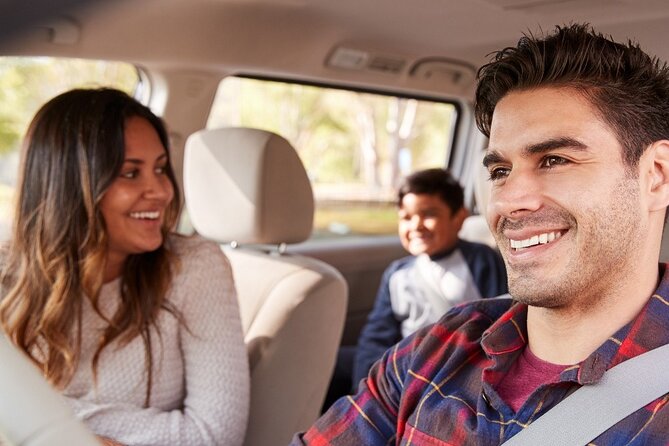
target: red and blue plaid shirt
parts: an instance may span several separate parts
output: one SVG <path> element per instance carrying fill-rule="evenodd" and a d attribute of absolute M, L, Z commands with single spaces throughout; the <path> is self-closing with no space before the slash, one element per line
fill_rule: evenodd
<path fill-rule="evenodd" d="M 527 426 L 578 387 L 597 382 L 606 370 L 628 359 L 669 342 L 669 273 L 665 273 L 666 265 L 661 265 L 660 272 L 663 277 L 660 286 L 637 317 L 621 329 L 580 364 L 566 368 L 555 381 L 541 386 L 534 391 L 518 412 L 514 412 L 499 396 L 494 389 L 526 345 L 526 306 L 504 298 L 482 300 L 456 308 L 435 324 L 402 341 L 384 354 L 383 358 L 374 365 L 367 379 L 362 380 L 357 395 L 341 398 L 307 433 L 295 436 L 291 445 L 325 446 L 330 445 L 402 445 L 425 446 L 466 445 L 500 445 Z M 669 395 L 665 395 L 625 418 L 594 440 L 590 445 L 669 445 Z M 578 429 L 576 425 L 564 429 Z"/>

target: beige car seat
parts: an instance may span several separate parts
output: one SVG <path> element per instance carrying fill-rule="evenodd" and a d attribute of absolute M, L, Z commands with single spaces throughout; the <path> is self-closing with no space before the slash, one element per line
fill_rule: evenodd
<path fill-rule="evenodd" d="M 303 241 L 310 236 L 313 223 L 314 203 L 310 181 L 296 152 L 286 140 L 273 133 L 250 128 L 226 128 L 200 131 L 190 136 L 186 143 L 184 165 L 184 185 L 187 207 L 193 225 L 200 234 L 223 244 L 232 265 L 251 370 L 251 406 L 245 446 L 262 446 L 288 444 L 294 432 L 307 429 L 318 416 L 332 372 L 345 318 L 347 299 L 347 288 L 344 279 L 336 269 L 318 260 L 285 252 L 286 245 Z"/>
<path fill-rule="evenodd" d="M 467 216 L 459 233 L 459 237 L 465 240 L 473 242 L 483 243 L 497 250 L 496 241 L 487 223 L 485 216 L 490 197 L 490 183 L 487 179 L 488 175 L 487 170 L 482 166 L 482 162 L 485 151 L 481 150 L 476 156 L 476 160 L 473 184 L 474 196 L 478 210 L 478 214 Z"/>
<path fill-rule="evenodd" d="M 61 396 L 46 382 L 33 364 L 7 340 L 0 331 L 0 446 L 38 446 L 57 445 L 80 446 L 96 446 L 100 444 L 95 438 L 73 414 Z"/>

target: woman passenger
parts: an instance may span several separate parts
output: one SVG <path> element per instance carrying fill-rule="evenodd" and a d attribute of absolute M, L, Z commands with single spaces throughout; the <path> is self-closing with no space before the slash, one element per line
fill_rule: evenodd
<path fill-rule="evenodd" d="M 230 264 L 217 245 L 196 237 L 182 237 L 172 233 L 180 206 L 180 198 L 169 156 L 167 131 L 158 116 L 124 93 L 110 89 L 68 91 L 43 105 L 32 121 L 24 148 L 13 236 L 4 253 L 0 310 L 0 324 L 10 339 L 32 359 L 46 378 L 64 394 L 76 414 L 99 436 L 110 439 L 106 444 L 179 445 L 242 445 L 249 406 L 249 373 Z"/>

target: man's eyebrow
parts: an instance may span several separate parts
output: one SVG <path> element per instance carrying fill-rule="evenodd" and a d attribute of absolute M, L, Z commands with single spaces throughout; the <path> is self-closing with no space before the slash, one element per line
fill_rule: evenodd
<path fill-rule="evenodd" d="M 504 159 L 499 152 L 492 150 L 494 151 L 489 151 L 484 157 L 482 162 L 483 166 L 487 168 L 489 165 L 503 162 L 505 160 Z"/>
<path fill-rule="evenodd" d="M 523 149 L 523 155 L 531 155 L 544 153 L 552 150 L 564 148 L 569 148 L 579 150 L 587 150 L 587 145 L 571 137 L 561 137 L 559 138 L 549 139 L 536 144 L 532 144 Z"/>
<path fill-rule="evenodd" d="M 587 150 L 587 145 L 571 137 L 561 137 L 546 140 L 539 143 L 529 145 L 522 150 L 522 155 L 525 156 L 540 154 L 548 152 L 552 150 L 567 148 L 578 150 Z M 501 163 L 505 161 L 505 159 L 499 152 L 492 150 L 485 155 L 483 159 L 483 166 L 486 167 L 496 163 Z"/>

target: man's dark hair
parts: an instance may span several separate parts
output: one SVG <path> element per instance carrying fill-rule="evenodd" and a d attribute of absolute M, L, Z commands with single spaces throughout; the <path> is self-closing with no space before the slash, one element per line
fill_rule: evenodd
<path fill-rule="evenodd" d="M 408 194 L 420 194 L 437 195 L 451 209 L 452 214 L 463 208 L 464 198 L 463 189 L 459 183 L 447 170 L 440 168 L 432 168 L 413 173 L 405 178 L 399 188 L 398 193 L 398 206 L 401 207 L 404 196 Z"/>
<path fill-rule="evenodd" d="M 486 136 L 490 135 L 492 116 L 497 103 L 509 92 L 540 87 L 570 87 L 581 93 L 598 111 L 601 119 L 611 127 L 623 149 L 623 159 L 629 167 L 635 167 L 644 150 L 655 141 L 669 138 L 669 69 L 666 64 L 644 53 L 635 42 L 629 41 L 624 44 L 614 42 L 611 38 L 596 32 L 587 24 L 575 24 L 568 26 L 557 26 L 553 34 L 539 38 L 527 33 L 520 39 L 516 47 L 508 47 L 494 54 L 491 62 L 479 69 L 476 94 L 475 115 L 478 127 Z"/>

